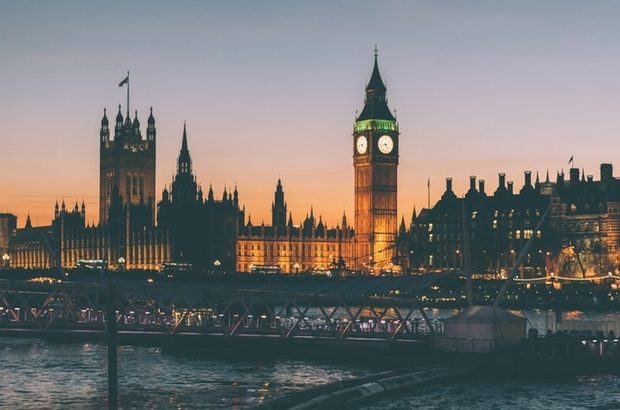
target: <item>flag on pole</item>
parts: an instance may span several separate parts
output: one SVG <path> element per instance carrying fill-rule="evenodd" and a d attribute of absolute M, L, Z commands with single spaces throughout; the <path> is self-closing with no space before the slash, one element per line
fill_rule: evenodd
<path fill-rule="evenodd" d="M 573 156 L 572 154 L 568 162 L 568 163 L 572 165 L 573 163 Z"/>
<path fill-rule="evenodd" d="M 126 84 L 128 83 L 129 77 L 129 73 L 126 78 L 119 83 L 119 87 L 121 87 Z"/>

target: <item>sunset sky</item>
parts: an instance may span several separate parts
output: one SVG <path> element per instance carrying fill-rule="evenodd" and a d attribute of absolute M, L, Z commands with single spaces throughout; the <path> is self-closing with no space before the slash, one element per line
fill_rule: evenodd
<path fill-rule="evenodd" d="M 149 106 L 153 106 L 157 129 L 157 195 L 171 181 L 181 142 L 183 122 L 187 122 L 189 146 L 198 180 L 206 189 L 211 181 L 219 197 L 225 186 L 237 184 L 242 202 L 255 223 L 271 223 L 270 207 L 277 178 L 282 178 L 287 202 L 297 223 L 311 207 L 334 225 L 345 210 L 353 220 L 352 129 L 356 110 L 363 108 L 364 88 L 371 74 L 374 44 L 378 44 L 380 69 L 388 89 L 389 106 L 396 111 L 400 126 L 399 211 L 409 220 L 413 206 L 425 207 L 427 179 L 431 179 L 431 200 L 434 204 L 443 191 L 445 176 L 452 176 L 457 194 L 465 192 L 470 174 L 487 180 L 487 192 L 496 190 L 498 171 L 521 187 L 524 169 L 555 175 L 574 154 L 574 165 L 599 178 L 599 163 L 615 161 L 620 152 L 620 1 L 478 1 L 456 2 L 416 1 L 362 1 L 314 2 L 269 1 L 207 2 L 59 2 L 5 1 L 0 12 L 0 212 L 15 212 L 21 228 L 29 211 L 35 226 L 50 223 L 55 200 L 86 201 L 88 222 L 98 222 L 99 125 L 105 106 L 112 121 L 120 102 L 125 110 L 125 90 L 117 85 L 131 70 L 131 106 L 145 127 Z"/>

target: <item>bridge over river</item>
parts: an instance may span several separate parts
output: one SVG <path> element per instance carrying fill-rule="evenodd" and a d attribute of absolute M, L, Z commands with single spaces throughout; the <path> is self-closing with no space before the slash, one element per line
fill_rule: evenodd
<path fill-rule="evenodd" d="M 107 337 L 110 317 L 114 316 L 114 325 L 120 342 L 168 346 L 193 340 L 192 345 L 205 346 L 205 340 L 226 340 L 221 344 L 232 346 L 242 341 L 270 340 L 270 344 L 293 340 L 297 344 L 340 343 L 374 345 L 423 344 L 429 334 L 442 333 L 442 321 L 428 318 L 418 293 L 447 275 L 443 273 L 420 276 L 388 277 L 360 277 L 344 279 L 264 277 L 207 277 L 199 283 L 184 283 L 106 279 L 91 281 L 57 281 L 50 283 L 0 279 L 0 334 L 91 340 L 103 340 Z"/>

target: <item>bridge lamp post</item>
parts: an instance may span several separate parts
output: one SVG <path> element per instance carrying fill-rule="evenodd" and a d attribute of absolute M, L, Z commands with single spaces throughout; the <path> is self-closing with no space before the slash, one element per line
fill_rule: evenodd
<path fill-rule="evenodd" d="M 6 253 L 5 252 L 2 256 L 3 263 L 5 268 L 8 268 L 10 263 L 10 255 Z"/>
<path fill-rule="evenodd" d="M 215 270 L 218 271 L 219 271 L 219 270 L 221 263 L 218 259 L 216 259 L 213 264 L 214 264 Z"/>
<path fill-rule="evenodd" d="M 299 263 L 295 263 L 294 265 L 295 273 L 299 273 Z"/>
<path fill-rule="evenodd" d="M 124 257 L 123 258 L 122 256 L 118 258 L 119 270 L 124 270 L 124 265 L 126 261 Z"/>

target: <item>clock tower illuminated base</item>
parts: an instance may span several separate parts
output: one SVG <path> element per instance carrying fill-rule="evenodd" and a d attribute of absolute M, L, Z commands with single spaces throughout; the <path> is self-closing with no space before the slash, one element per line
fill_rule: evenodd
<path fill-rule="evenodd" d="M 365 106 L 355 123 L 353 135 L 355 194 L 355 262 L 352 267 L 374 273 L 397 269 L 394 263 L 397 228 L 397 180 L 399 131 L 397 122 L 387 106 L 386 89 L 379 72 L 376 53 L 372 75 L 366 90 Z"/>

